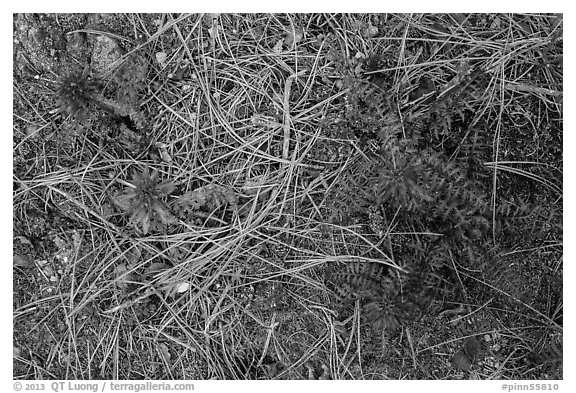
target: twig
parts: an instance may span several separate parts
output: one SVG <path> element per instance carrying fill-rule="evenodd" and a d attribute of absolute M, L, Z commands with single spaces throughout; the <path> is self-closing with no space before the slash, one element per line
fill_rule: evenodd
<path fill-rule="evenodd" d="M 279 324 L 276 320 L 277 314 L 278 313 L 274 312 L 270 325 L 267 329 L 268 331 L 267 338 L 263 349 L 262 354 L 258 362 L 258 367 L 261 365 L 266 355 L 271 339 L 271 337 L 273 333 L 275 327 L 279 325 Z"/>
<path fill-rule="evenodd" d="M 110 309 L 103 312 L 105 314 L 111 314 L 116 312 L 127 308 L 142 301 L 142 300 L 151 296 L 151 295 L 156 293 L 156 289 L 154 287 L 150 287 L 144 292 L 136 298 L 130 299 Z"/>
<path fill-rule="evenodd" d="M 285 167 L 287 165 L 289 145 L 290 135 L 290 128 L 291 120 L 289 102 L 289 98 L 292 84 L 293 80 L 302 75 L 307 71 L 303 70 L 295 74 L 289 76 L 286 81 L 284 94 L 283 109 L 284 114 L 283 129 L 284 133 L 283 150 L 282 157 L 285 163 L 284 162 Z"/>

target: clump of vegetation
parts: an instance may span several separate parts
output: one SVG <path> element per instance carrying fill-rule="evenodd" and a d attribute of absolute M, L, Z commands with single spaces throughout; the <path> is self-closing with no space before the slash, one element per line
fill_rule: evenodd
<path fill-rule="evenodd" d="M 213 224 L 218 221 L 222 223 L 225 216 L 218 217 L 216 212 L 224 207 L 229 207 L 232 213 L 238 213 L 238 197 L 235 191 L 228 187 L 220 186 L 213 184 L 208 184 L 180 195 L 175 204 L 175 208 L 180 216 L 185 222 L 202 227 Z"/>
<path fill-rule="evenodd" d="M 55 113 L 62 113 L 77 119 L 81 119 L 85 118 L 89 107 L 97 102 L 97 96 L 99 88 L 99 83 L 86 74 L 88 70 L 86 67 L 82 72 L 73 72 L 68 75 L 63 76 L 59 84 L 57 91 L 57 98 L 56 102 L 57 106 Z"/>
<path fill-rule="evenodd" d="M 102 95 L 100 89 L 103 83 L 88 75 L 86 67 L 82 73 L 73 72 L 62 77 L 56 92 L 57 98 L 57 108 L 53 113 L 63 113 L 70 117 L 77 122 L 85 120 L 89 114 L 93 114 L 101 111 L 119 119 L 129 119 L 136 122 L 136 127 L 140 129 L 144 128 L 143 117 L 131 105 L 119 101 L 117 102 Z"/>
<path fill-rule="evenodd" d="M 408 95 L 409 104 L 405 105 L 399 116 L 396 109 L 401 106 L 402 92 L 397 96 L 391 96 L 389 90 L 378 88 L 373 81 L 360 78 L 348 78 L 346 123 L 365 144 L 363 154 L 352 160 L 335 183 L 328 201 L 331 221 L 339 224 L 364 223 L 369 232 L 381 238 L 389 238 L 391 230 L 412 232 L 413 236 L 388 241 L 398 264 L 407 270 L 395 279 L 400 289 L 389 288 L 376 297 L 380 303 L 374 303 L 373 295 L 361 296 L 369 320 L 396 320 L 396 314 L 411 313 L 411 305 L 400 302 L 395 308 L 380 305 L 388 296 L 413 291 L 401 285 L 403 280 L 415 280 L 425 288 L 426 274 L 434 276 L 432 287 L 442 281 L 455 288 L 462 287 L 458 294 L 465 294 L 465 281 L 459 275 L 457 266 L 486 273 L 494 268 L 478 261 L 490 255 L 495 243 L 500 244 L 503 236 L 515 236 L 520 242 L 528 224 L 533 224 L 532 237 L 541 232 L 541 228 L 548 228 L 545 232 L 559 230 L 558 222 L 552 224 L 551 216 L 559 217 L 561 206 L 551 206 L 553 211 L 544 212 L 540 205 L 514 195 L 509 199 L 498 198 L 495 202 L 493 184 L 488 170 L 475 164 L 479 157 L 489 157 L 492 146 L 487 143 L 478 143 L 478 137 L 464 148 L 472 123 L 482 123 L 488 121 L 481 117 L 473 118 L 473 105 L 483 106 L 482 95 L 490 82 L 486 73 L 459 70 L 455 77 L 440 91 L 426 84 L 427 105 L 416 112 L 412 94 Z M 447 293 L 441 291 L 427 291 L 428 304 L 441 294 L 445 302 Z M 428 252 L 424 255 L 413 252 L 415 244 Z M 443 251 L 437 258 L 430 256 L 432 249 Z M 384 323 L 385 327 L 397 328 L 398 323 Z M 379 71 L 387 81 L 393 78 Z M 525 286 L 517 280 L 512 280 L 517 286 Z M 452 301 L 458 301 L 459 296 L 452 295 Z M 372 68 L 373 57 L 366 64 Z M 360 285 L 359 292 L 369 288 Z M 406 248 L 413 250 L 405 253 Z"/>
<path fill-rule="evenodd" d="M 130 217 L 130 221 L 135 224 L 141 226 L 143 234 L 148 234 L 152 223 L 159 223 L 166 225 L 173 223 L 176 219 L 171 213 L 165 201 L 166 197 L 173 193 L 176 187 L 173 181 L 169 180 L 159 182 L 159 171 L 155 170 L 151 173 L 147 166 L 142 172 L 133 174 L 132 183 L 128 183 L 124 189 L 124 193 L 116 197 L 115 200 L 124 212 Z"/>
<path fill-rule="evenodd" d="M 555 379 L 562 375 L 562 16 L 541 14 L 321 14 L 109 15 L 59 16 L 63 39 L 53 52 L 65 71 L 83 67 L 81 72 L 64 72 L 56 87 L 47 74 L 32 79 L 23 72 L 35 64 L 20 64 L 14 79 L 14 226 L 15 230 L 14 377 L 18 379 L 377 379 Z M 48 45 L 58 32 L 28 36 L 15 28 L 19 61 L 42 42 Z M 95 41 L 100 45 L 99 72 L 87 61 Z M 28 26 L 34 19 L 15 15 L 15 26 Z M 73 41 L 67 31 L 85 31 L 85 40 Z M 78 122 L 83 132 L 65 135 Z M 88 53 L 84 58 L 70 58 L 71 53 Z"/>

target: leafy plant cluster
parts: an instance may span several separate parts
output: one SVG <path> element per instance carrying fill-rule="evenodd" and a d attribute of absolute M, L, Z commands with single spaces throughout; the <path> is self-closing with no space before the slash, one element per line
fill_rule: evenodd
<path fill-rule="evenodd" d="M 124 189 L 124 193 L 115 198 L 116 202 L 129 218 L 131 222 L 141 229 L 144 234 L 148 233 L 153 224 L 155 228 L 160 224 L 167 225 L 176 221 L 175 217 L 171 213 L 165 199 L 176 189 L 175 185 L 171 180 L 159 182 L 159 171 L 155 170 L 151 174 L 149 168 L 145 168 L 141 173 L 134 173 L 132 181 Z"/>
<path fill-rule="evenodd" d="M 348 79 L 346 123 L 356 134 L 364 151 L 345 170 L 332 190 L 328 203 L 330 222 L 342 224 L 362 224 L 378 239 L 391 239 L 387 250 L 405 271 L 397 277 L 388 277 L 386 283 L 379 286 L 381 293 L 363 292 L 372 286 L 366 275 L 382 276 L 369 269 L 363 272 L 356 267 L 346 267 L 345 272 L 334 275 L 335 282 L 355 299 L 362 299 L 363 311 L 371 322 L 383 320 L 377 326 L 394 328 L 412 312 L 412 304 L 428 304 L 441 293 L 455 300 L 467 295 L 462 280 L 454 274 L 455 263 L 468 268 L 478 268 L 481 260 L 485 263 L 493 248 L 495 238 L 504 235 L 517 238 L 532 228 L 531 238 L 543 232 L 552 219 L 552 212 L 517 196 L 509 199 L 498 198 L 494 206 L 489 172 L 479 166 L 477 162 L 489 155 L 488 136 L 476 134 L 477 139 L 463 143 L 469 135 L 474 112 L 461 103 L 473 101 L 481 91 L 483 73 L 467 69 L 462 71 L 441 92 L 424 85 L 422 95 L 412 96 L 412 103 L 399 116 L 394 97 L 374 83 L 357 78 Z M 422 291 L 421 288 L 432 288 L 440 282 L 447 291 Z M 419 301 L 406 302 L 406 296 L 412 296 Z M 349 298 L 338 293 L 339 301 Z M 394 233 L 413 234 L 399 236 Z"/>
<path fill-rule="evenodd" d="M 224 221 L 224 215 L 217 216 L 216 212 L 224 208 L 225 213 L 232 211 L 237 211 L 239 198 L 235 191 L 231 188 L 210 183 L 180 195 L 174 205 L 174 208 L 178 215 L 191 225 L 200 226 L 213 226 Z M 230 211 L 226 211 L 227 206 Z"/>
<path fill-rule="evenodd" d="M 334 211 L 332 219 L 361 215 L 370 207 L 374 207 L 389 220 L 395 215 L 399 222 L 409 222 L 415 229 L 423 231 L 434 231 L 460 238 L 478 238 L 486 234 L 489 228 L 490 206 L 489 198 L 482 192 L 477 184 L 467 178 L 465 172 L 455 164 L 446 160 L 441 153 L 436 153 L 429 150 L 418 150 L 405 140 L 398 139 L 397 136 L 391 136 L 382 145 L 377 154 L 371 155 L 369 159 L 358 159 L 349 169 L 340 185 L 334 192 Z"/>
<path fill-rule="evenodd" d="M 190 225 L 196 227 L 206 227 L 220 225 L 230 219 L 229 213 L 237 210 L 238 197 L 234 190 L 230 188 L 210 183 L 179 195 L 174 195 L 177 188 L 176 182 L 169 180 L 160 181 L 160 174 L 158 170 L 151 171 L 147 166 L 142 172 L 136 172 L 133 176 L 132 182 L 127 184 L 122 193 L 117 194 L 113 199 L 116 204 L 129 219 L 130 223 L 134 225 L 137 230 L 144 234 L 165 232 L 176 224 Z M 218 215 L 219 210 L 222 214 Z M 168 200 L 171 195 L 172 199 Z"/>
<path fill-rule="evenodd" d="M 148 151 L 146 144 L 148 131 L 148 122 L 143 112 L 139 110 L 141 95 L 146 85 L 148 68 L 145 57 L 137 54 L 131 54 L 109 76 L 91 71 L 88 65 L 81 71 L 73 71 L 61 77 L 56 92 L 56 113 L 61 113 L 69 118 L 76 124 L 81 124 L 105 113 L 121 123 L 119 129 L 111 130 L 118 136 L 114 141 L 132 153 Z M 237 207 L 238 197 L 232 189 L 214 184 L 208 183 L 179 195 L 174 195 L 178 189 L 177 184 L 171 180 L 161 180 L 160 172 L 156 169 L 152 171 L 147 165 L 143 170 L 134 172 L 131 181 L 117 180 L 125 186 L 122 191 L 115 187 L 112 193 L 112 202 L 121 212 L 120 224 L 124 224 L 124 218 L 139 234 L 162 233 L 179 224 L 199 226 L 213 226 L 222 221 L 223 217 L 214 213 L 225 205 L 230 206 L 234 211 Z"/>
<path fill-rule="evenodd" d="M 327 274 L 327 282 L 329 287 L 335 295 L 342 314 L 348 312 L 355 302 L 359 301 L 363 314 L 370 323 L 375 333 L 383 330 L 394 332 L 404 324 L 417 319 L 429 311 L 434 297 L 448 292 L 446 283 L 441 274 L 442 264 L 442 250 L 435 245 L 428 245 L 423 248 L 421 244 L 410 246 L 413 259 L 403 265 L 404 272 L 394 271 L 385 265 L 374 262 L 351 262 L 336 267 Z"/>
<path fill-rule="evenodd" d="M 75 69 L 66 74 L 61 76 L 56 91 L 56 112 L 68 116 L 78 123 L 81 123 L 101 112 L 106 113 L 114 118 L 126 121 L 140 132 L 146 128 L 147 122 L 145 115 L 139 109 L 140 97 L 144 89 L 147 73 L 147 66 L 144 58 L 137 55 L 132 55 L 125 60 L 119 68 L 109 79 L 105 79 L 101 76 L 93 73 L 87 64 L 82 70 Z"/>
<path fill-rule="evenodd" d="M 382 265 L 375 263 L 358 262 L 347 264 L 339 270 L 332 271 L 328 277 L 332 289 L 336 295 L 339 303 L 344 307 L 348 307 L 358 300 L 362 301 L 362 310 L 376 330 L 386 329 L 393 330 L 397 329 L 402 321 L 415 316 L 406 311 L 409 309 L 409 300 L 404 298 L 397 288 L 397 280 L 389 275 L 389 271 Z"/>

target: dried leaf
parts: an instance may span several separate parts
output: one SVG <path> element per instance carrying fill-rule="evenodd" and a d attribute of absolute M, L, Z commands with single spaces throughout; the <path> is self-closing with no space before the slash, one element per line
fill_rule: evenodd
<path fill-rule="evenodd" d="M 218 25 L 214 25 L 208 29 L 208 32 L 211 38 L 213 38 L 217 37 L 218 33 Z"/>
<path fill-rule="evenodd" d="M 321 380 L 330 380 L 330 372 L 328 366 L 322 364 L 321 367 L 323 371 L 321 375 L 320 375 L 318 379 Z"/>
<path fill-rule="evenodd" d="M 159 353 L 166 362 L 169 362 L 171 358 L 171 355 L 169 351 L 167 346 L 163 343 L 160 343 L 158 346 Z"/>
<path fill-rule="evenodd" d="M 337 335 L 343 338 L 345 338 L 349 337 L 349 333 L 347 327 L 346 329 L 345 324 L 339 321 L 335 320 L 333 323 L 334 329 Z"/>
<path fill-rule="evenodd" d="M 129 290 L 129 285 L 135 282 L 135 275 L 132 273 L 127 273 L 128 269 L 124 263 L 120 263 L 122 264 L 117 265 L 114 270 L 115 282 L 118 287 L 123 290 Z"/>
<path fill-rule="evenodd" d="M 379 31 L 377 27 L 372 25 L 373 24 L 369 24 L 363 28 L 362 31 L 362 35 L 366 38 L 371 38 L 377 35 Z"/>
<path fill-rule="evenodd" d="M 171 157 L 168 152 L 164 149 L 162 149 L 161 151 L 160 149 L 160 154 L 161 158 L 164 162 L 171 163 L 172 161 Z"/>
<path fill-rule="evenodd" d="M 14 239 L 17 240 L 18 240 L 24 244 L 31 246 L 33 246 L 33 245 L 29 239 L 24 236 L 15 236 Z"/>
<path fill-rule="evenodd" d="M 501 21 L 497 16 L 493 21 L 491 25 L 490 26 L 491 29 L 500 29 L 501 27 Z"/>
<path fill-rule="evenodd" d="M 61 362 L 65 364 L 71 365 L 73 363 L 73 359 L 72 355 L 68 354 L 64 354 L 66 355 L 62 355 L 62 357 L 60 359 Z"/>
<path fill-rule="evenodd" d="M 164 52 L 157 52 L 155 55 L 157 61 L 163 68 L 166 66 L 167 54 Z"/>
<path fill-rule="evenodd" d="M 31 268 L 35 266 L 34 262 L 30 257 L 26 255 L 14 254 L 13 257 L 13 265 L 22 268 Z"/>
<path fill-rule="evenodd" d="M 46 265 L 41 269 L 43 274 L 47 277 L 49 278 L 53 276 L 54 274 L 54 270 L 50 265 Z"/>
<path fill-rule="evenodd" d="M 284 39 L 284 44 L 289 48 L 296 44 L 298 44 L 303 38 L 304 34 L 303 30 L 295 27 L 293 27 L 288 29 L 287 33 Z"/>
<path fill-rule="evenodd" d="M 281 54 L 282 52 L 282 47 L 283 41 L 281 38 L 275 45 L 272 50 L 274 54 Z"/>
<path fill-rule="evenodd" d="M 35 125 L 31 125 L 27 127 L 26 126 L 25 132 L 27 137 L 32 138 L 33 136 L 37 136 L 37 133 L 39 129 L 39 127 Z"/>
<path fill-rule="evenodd" d="M 187 282 L 181 282 L 179 283 L 167 283 L 165 284 L 160 288 L 161 290 L 167 298 L 171 298 L 175 297 L 175 295 L 184 293 L 190 289 L 190 284 Z"/>
<path fill-rule="evenodd" d="M 319 49 L 321 48 L 325 38 L 326 37 L 322 34 L 318 34 L 320 35 L 317 35 L 312 43 L 312 46 L 317 49 Z"/>

